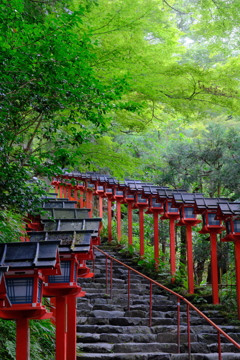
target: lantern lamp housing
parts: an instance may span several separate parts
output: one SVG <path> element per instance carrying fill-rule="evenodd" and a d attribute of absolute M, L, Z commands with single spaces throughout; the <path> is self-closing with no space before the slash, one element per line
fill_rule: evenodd
<path fill-rule="evenodd" d="M 6 243 L 0 244 L 0 259 L 1 265 L 9 266 L 5 274 L 7 295 L 11 303 L 11 307 L 6 307 L 1 301 L 0 312 L 0 317 L 7 319 L 32 318 L 46 318 L 51 317 L 51 315 L 42 304 L 43 288 L 44 277 L 50 275 L 60 274 L 60 261 L 58 249 L 60 242 L 54 241 L 55 242 L 43 243 L 34 242 L 36 243 L 25 242 L 17 243 Z"/>

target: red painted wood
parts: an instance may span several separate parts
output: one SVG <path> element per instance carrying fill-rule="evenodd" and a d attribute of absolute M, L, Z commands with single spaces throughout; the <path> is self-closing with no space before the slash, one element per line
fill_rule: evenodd
<path fill-rule="evenodd" d="M 159 237 L 158 220 L 158 212 L 156 211 L 153 212 L 154 230 L 154 254 L 155 268 L 158 269 L 159 265 Z"/>
<path fill-rule="evenodd" d="M 117 229 L 117 239 L 119 243 L 121 239 L 121 203 L 118 199 L 116 202 L 116 213 Z"/>
<path fill-rule="evenodd" d="M 170 218 L 169 228 L 170 236 L 170 269 L 172 277 L 171 282 L 172 280 L 172 284 L 175 280 L 176 266 L 176 257 L 175 240 L 175 220 L 174 218 Z"/>
<path fill-rule="evenodd" d="M 194 280 L 193 263 L 193 259 L 192 240 L 192 226 L 189 224 L 186 225 L 187 244 L 187 260 L 188 278 L 188 292 L 191 294 L 195 293 L 194 292 Z"/>
<path fill-rule="evenodd" d="M 26 317 L 21 319 L 17 319 L 16 322 L 16 360 L 30 360 L 30 338 L 29 325 L 29 321 Z"/>
<path fill-rule="evenodd" d="M 59 187 L 60 191 L 59 192 L 59 198 L 62 198 L 63 196 L 63 187 L 61 184 Z"/>
<path fill-rule="evenodd" d="M 219 304 L 218 285 L 218 271 L 217 252 L 217 235 L 215 232 L 211 232 L 210 234 L 211 254 L 211 267 L 212 287 L 212 292 L 213 304 Z"/>
<path fill-rule="evenodd" d="M 132 228 L 132 203 L 134 203 L 129 201 L 128 204 L 128 244 L 130 247 L 133 243 Z"/>
<path fill-rule="evenodd" d="M 112 202 L 108 197 L 108 241 L 111 242 L 112 240 Z"/>
<path fill-rule="evenodd" d="M 66 297 L 67 299 L 67 360 L 69 359 L 71 360 L 71 359 L 75 360 L 76 358 L 76 329 L 77 325 L 76 321 L 77 317 L 76 302 L 76 296 L 74 295 L 70 295 Z"/>
<path fill-rule="evenodd" d="M 67 306 L 66 297 L 64 296 L 57 296 L 56 299 L 56 360 L 67 360 L 66 354 L 67 346 Z"/>
<path fill-rule="evenodd" d="M 236 240 L 235 243 L 235 259 L 236 283 L 237 300 L 238 318 L 240 321 L 240 241 L 238 240 Z"/>
<path fill-rule="evenodd" d="M 143 206 L 139 206 L 139 228 L 140 244 L 140 257 L 143 257 L 144 255 L 144 208 Z"/>
<path fill-rule="evenodd" d="M 86 207 L 92 209 L 89 212 L 89 217 L 92 218 L 92 214 L 93 202 L 93 195 L 92 191 L 87 191 L 86 194 Z"/>
<path fill-rule="evenodd" d="M 98 202 L 99 210 L 99 217 L 101 217 L 102 219 L 103 215 L 103 198 L 100 196 L 98 196 L 98 200 L 99 204 Z"/>
<path fill-rule="evenodd" d="M 83 198 L 84 200 L 83 195 L 83 191 L 81 190 L 78 192 L 80 193 L 79 196 L 80 196 L 79 200 L 80 208 L 83 208 L 84 207 Z"/>

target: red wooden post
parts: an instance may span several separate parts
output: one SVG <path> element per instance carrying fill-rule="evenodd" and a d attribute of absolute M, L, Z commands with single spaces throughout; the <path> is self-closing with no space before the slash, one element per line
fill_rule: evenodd
<path fill-rule="evenodd" d="M 175 241 L 175 219 L 171 217 L 170 218 L 169 230 L 170 234 L 170 269 L 172 277 L 171 280 L 172 284 L 175 280 L 176 266 L 176 258 Z"/>
<path fill-rule="evenodd" d="M 236 284 L 237 300 L 238 318 L 240 321 L 240 242 L 239 240 L 235 240 L 235 262 L 236 280 Z"/>
<path fill-rule="evenodd" d="M 74 190 L 74 200 L 77 201 L 78 201 L 78 189 L 75 185 Z"/>
<path fill-rule="evenodd" d="M 59 198 L 62 198 L 63 196 L 63 185 L 60 184 L 59 188 L 60 188 L 59 194 Z"/>
<path fill-rule="evenodd" d="M 99 217 L 101 217 L 102 219 L 103 215 L 103 198 L 100 196 L 98 196 L 98 200 L 99 204 L 98 202 L 99 210 Z"/>
<path fill-rule="evenodd" d="M 67 360 L 66 354 L 67 346 L 67 306 L 66 297 L 64 296 L 57 296 L 56 299 L 56 360 Z"/>
<path fill-rule="evenodd" d="M 118 199 L 116 202 L 116 213 L 117 229 L 117 239 L 119 243 L 121 239 L 121 203 Z"/>
<path fill-rule="evenodd" d="M 67 298 L 67 360 L 70 359 L 76 360 L 76 327 L 77 325 L 76 320 L 77 316 L 76 303 L 76 296 L 74 295 L 69 295 L 65 298 Z"/>
<path fill-rule="evenodd" d="M 159 265 L 159 237 L 158 220 L 158 213 L 157 211 L 153 211 L 154 229 L 154 254 L 155 268 L 158 269 Z"/>
<path fill-rule="evenodd" d="M 192 226 L 191 224 L 187 224 L 186 226 L 187 244 L 187 260 L 188 278 L 188 292 L 191 294 L 195 293 L 194 292 L 194 278 L 193 263 L 193 259 L 192 240 Z"/>
<path fill-rule="evenodd" d="M 212 286 L 212 290 L 213 304 L 219 304 L 218 285 L 218 272 L 217 253 L 217 233 L 212 231 L 210 234 L 211 252 L 211 274 Z"/>
<path fill-rule="evenodd" d="M 72 186 L 70 185 L 67 186 L 68 189 L 67 192 L 68 190 L 67 195 L 68 199 L 71 200 L 72 200 Z"/>
<path fill-rule="evenodd" d="M 144 255 L 144 208 L 143 206 L 139 206 L 139 228 L 140 244 L 140 257 L 143 257 Z"/>
<path fill-rule="evenodd" d="M 108 241 L 111 242 L 112 240 L 112 202 L 110 198 L 108 198 Z"/>
<path fill-rule="evenodd" d="M 79 190 L 79 204 L 80 208 L 83 208 L 84 207 L 83 198 L 83 193 L 84 195 L 83 190 Z"/>
<path fill-rule="evenodd" d="M 17 319 L 16 322 L 16 360 L 30 360 L 30 340 L 29 325 L 29 321 L 26 317 L 21 319 Z"/>
<path fill-rule="evenodd" d="M 89 217 L 92 218 L 92 214 L 93 202 L 93 195 L 92 191 L 87 191 L 86 194 L 86 207 L 91 209 L 89 213 Z"/>
<path fill-rule="evenodd" d="M 67 198 L 67 188 L 66 183 L 63 187 L 63 194 L 64 198 Z"/>
<path fill-rule="evenodd" d="M 133 201 L 128 201 L 128 246 L 132 246 L 133 242 L 132 231 L 132 207 Z"/>
<path fill-rule="evenodd" d="M 59 183 L 57 182 L 55 182 L 54 189 L 55 189 L 55 193 L 58 193 L 59 189 Z"/>

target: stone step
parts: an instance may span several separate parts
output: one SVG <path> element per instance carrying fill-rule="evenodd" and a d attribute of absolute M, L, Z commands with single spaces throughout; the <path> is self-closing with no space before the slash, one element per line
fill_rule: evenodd
<path fill-rule="evenodd" d="M 83 324 L 77 327 L 78 333 L 95 333 L 102 334 L 100 333 L 133 334 L 162 334 L 166 333 L 170 335 L 176 335 L 176 325 L 164 325 L 152 326 L 151 328 L 147 326 L 139 326 L 137 327 L 133 326 L 107 325 L 109 324 L 101 325 L 95 325 Z M 213 336 L 208 343 L 216 342 L 217 331 L 211 326 L 205 325 L 200 327 L 198 326 L 191 326 L 191 334 L 199 335 L 198 336 L 202 342 L 204 340 L 200 337 L 204 334 L 204 337 Z M 223 327 L 222 329 L 226 332 L 232 335 L 236 340 L 240 333 L 231 333 L 232 329 L 231 327 Z M 180 328 L 180 334 L 187 334 L 187 326 L 181 325 Z M 223 339 L 220 341 L 224 342 L 223 337 L 220 337 Z M 235 338 L 235 334 L 237 337 Z"/>
<path fill-rule="evenodd" d="M 125 354 L 121 353 L 109 354 L 89 353 L 83 353 L 77 354 L 77 360 L 90 360 L 88 359 L 95 360 L 110 360 L 108 359 L 117 360 L 171 360 L 170 354 L 158 353 L 159 354 L 153 353 L 148 353 L 150 352 L 144 353 L 140 353 L 136 352 L 138 353 L 130 353 Z M 231 360 L 229 359 L 223 359 L 226 360 Z M 186 359 L 182 359 L 180 360 L 184 360 Z"/>
<path fill-rule="evenodd" d="M 107 317 L 109 318 L 103 317 L 79 317 L 78 316 L 77 321 L 78 324 L 99 325 L 109 324 L 109 325 L 130 326 L 148 326 L 149 322 L 149 319 L 145 318 L 141 318 L 137 317 L 133 318 L 123 317 Z M 153 326 L 160 325 L 172 325 L 175 323 L 173 319 L 169 318 L 153 318 L 152 320 L 152 324 Z"/>
<path fill-rule="evenodd" d="M 167 333 L 152 334 L 140 333 L 131 334 L 129 333 L 125 333 L 121 334 L 117 333 L 111 333 L 77 333 L 78 342 L 87 343 L 103 342 L 118 343 L 126 342 L 143 343 L 155 343 L 153 342 L 162 343 L 177 343 L 177 334 Z M 186 343 L 188 340 L 188 334 L 186 333 L 180 335 L 180 339 L 181 343 Z M 198 337 L 197 334 L 191 334 L 191 342 L 196 342 Z M 215 339 L 216 342 L 216 336 Z"/>
<path fill-rule="evenodd" d="M 126 353 L 143 352 L 147 352 L 150 348 L 152 352 L 162 352 L 177 353 L 177 344 L 171 343 L 160 343 L 156 342 L 150 343 L 137 343 L 133 342 L 121 343 L 117 343 L 115 344 L 103 342 L 99 342 L 97 343 L 77 343 L 77 349 L 80 349 L 83 353 L 87 352 L 104 353 Z"/>
<path fill-rule="evenodd" d="M 99 334 L 103 333 L 116 334 L 125 334 L 123 333 L 130 334 L 151 334 L 151 330 L 152 329 L 147 326 L 137 326 L 139 327 L 131 326 L 125 326 L 123 327 L 119 325 L 112 326 L 112 325 L 105 324 L 101 325 L 93 325 L 83 324 L 77 326 L 77 332 L 80 333 L 90 333 Z"/>
<path fill-rule="evenodd" d="M 150 352 L 142 353 L 136 352 L 138 353 L 129 353 L 125 354 L 121 353 L 110 353 L 106 354 L 96 353 L 81 353 L 77 354 L 77 360 L 117 360 L 219 360 L 218 353 L 206 354 L 190 354 L 190 358 L 188 354 L 173 354 L 158 352 L 160 353 L 154 353 Z M 240 360 L 240 355 L 232 353 L 223 353 L 222 356 L 222 360 Z"/>
<path fill-rule="evenodd" d="M 77 327 L 78 355 L 77 360 L 91 359 L 138 360 L 218 360 L 217 331 L 194 311 L 190 311 L 191 337 L 191 356 L 188 355 L 188 339 L 186 305 L 181 300 L 180 313 L 180 328 L 181 354 L 177 354 L 177 298 L 157 286 L 153 285 L 152 308 L 152 325 L 150 329 L 149 324 L 150 281 L 131 271 L 130 307 L 128 310 L 128 270 L 122 266 L 113 262 L 113 275 L 112 290 L 110 299 L 110 281 L 106 287 L 106 268 L 105 256 L 96 251 L 95 272 L 95 277 L 91 279 L 83 279 L 79 282 L 81 286 L 87 293 L 82 307 L 81 299 L 78 300 L 78 323 Z M 230 326 L 225 326 L 225 321 L 217 311 L 211 310 L 203 312 L 217 324 L 218 324 L 238 342 L 240 331 L 238 327 Z M 222 338 L 222 360 L 240 360 L 240 355 L 234 346 Z M 131 266 L 131 261 L 125 262 Z M 111 271 L 109 267 L 108 280 Z"/>

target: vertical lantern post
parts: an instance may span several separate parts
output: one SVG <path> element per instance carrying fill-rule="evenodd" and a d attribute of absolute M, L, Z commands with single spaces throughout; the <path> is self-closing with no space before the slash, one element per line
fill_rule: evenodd
<path fill-rule="evenodd" d="M 173 196 L 173 192 L 186 192 L 186 190 L 182 189 L 173 189 L 163 188 L 157 190 L 160 201 L 162 201 L 163 202 L 164 212 L 163 216 L 160 218 L 163 220 L 169 220 L 169 227 L 170 249 L 170 267 L 171 277 L 171 281 L 173 284 L 175 280 L 176 266 L 176 255 L 175 234 L 175 220 L 179 220 L 180 216 L 179 209 L 177 208 L 172 207 Z"/>
<path fill-rule="evenodd" d="M 143 187 L 143 191 L 144 197 L 146 197 L 148 201 L 148 208 L 146 212 L 148 214 L 153 214 L 153 219 L 154 241 L 154 262 L 156 270 L 158 269 L 159 265 L 159 221 L 158 223 L 159 218 L 159 214 L 163 213 L 164 209 L 163 204 L 160 200 L 158 194 L 158 189 L 163 188 L 159 186 L 146 185 L 144 186 Z"/>
<path fill-rule="evenodd" d="M 235 253 L 235 261 L 236 283 L 236 290 L 237 302 L 238 318 L 240 321 L 240 260 L 239 262 L 240 256 L 240 202 L 236 202 L 232 203 L 231 202 L 227 203 L 219 203 L 217 211 L 216 219 L 225 221 L 227 235 L 220 240 L 224 242 L 226 241 L 230 241 L 234 243 Z"/>
<path fill-rule="evenodd" d="M 29 319 L 46 319 L 51 317 L 53 313 L 48 313 L 46 309 L 42 304 L 43 286 L 44 276 L 50 274 L 59 274 L 60 270 L 60 265 L 58 249 L 59 242 L 54 241 L 47 244 L 41 243 L 32 243 L 28 242 L 14 243 L 4 243 L 0 244 L 0 263 L 9 267 L 9 270 L 5 272 L 7 296 L 10 301 L 11 306 L 1 301 L 0 308 L 0 318 L 7 319 L 16 319 L 16 360 L 29 360 Z"/>
<path fill-rule="evenodd" d="M 219 234 L 225 229 L 220 220 L 215 220 L 218 204 L 220 202 L 228 202 L 228 199 L 218 198 L 199 198 L 195 199 L 195 203 L 194 207 L 195 209 L 195 213 L 202 215 L 202 221 L 203 226 L 199 233 L 205 234 L 208 233 L 210 234 L 210 246 L 211 268 L 211 272 L 212 294 L 212 300 L 213 304 L 219 304 L 219 297 L 218 286 L 219 282 L 218 275 L 217 247 L 217 234 Z"/>
<path fill-rule="evenodd" d="M 144 185 L 153 185 L 151 184 L 143 183 L 135 181 L 133 182 L 128 182 L 128 191 L 132 194 L 134 194 L 135 200 L 134 205 L 133 203 L 133 208 L 138 208 L 139 212 L 139 233 L 140 249 L 139 254 L 140 252 L 140 257 L 144 257 L 144 209 L 149 206 L 148 205 L 148 200 L 144 198 L 142 194 Z"/>
<path fill-rule="evenodd" d="M 194 214 L 194 204 L 195 198 L 200 197 L 202 198 L 204 196 L 202 194 L 188 193 L 182 193 L 173 193 L 173 202 L 172 207 L 178 207 L 180 211 L 180 219 L 177 225 L 180 226 L 186 226 L 187 253 L 187 259 L 188 281 L 188 292 L 193 295 L 194 291 L 194 273 L 193 260 L 192 237 L 192 226 L 196 226 L 198 224 L 202 221 L 197 219 L 196 214 Z"/>

